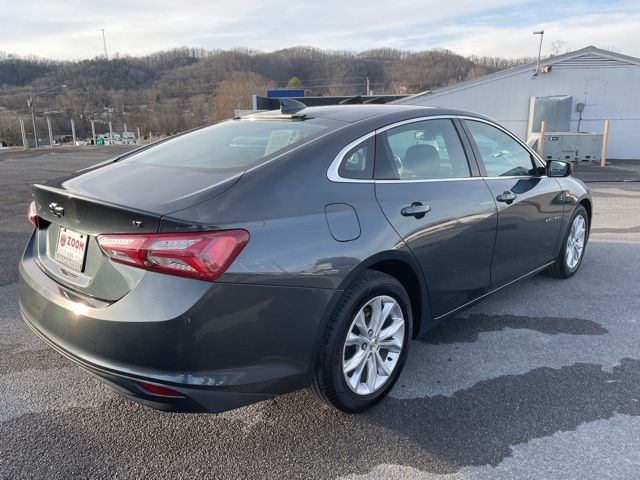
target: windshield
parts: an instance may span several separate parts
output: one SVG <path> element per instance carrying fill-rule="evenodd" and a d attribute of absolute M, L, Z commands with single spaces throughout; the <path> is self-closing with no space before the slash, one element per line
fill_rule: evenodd
<path fill-rule="evenodd" d="M 127 157 L 123 161 L 178 168 L 235 171 L 244 171 L 269 159 L 297 145 L 337 128 L 341 123 L 324 119 L 294 120 L 287 119 L 251 120 L 242 120 L 234 119 L 190 132 L 165 141 Z"/>

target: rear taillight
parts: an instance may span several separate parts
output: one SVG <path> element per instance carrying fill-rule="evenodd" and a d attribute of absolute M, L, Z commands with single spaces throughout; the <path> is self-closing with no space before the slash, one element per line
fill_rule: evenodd
<path fill-rule="evenodd" d="M 235 259 L 249 240 L 249 233 L 244 230 L 222 230 L 213 232 L 152 234 L 143 235 L 115 234 L 99 235 L 97 240 L 104 253 L 114 261 L 148 270 L 212 281 L 218 279 Z"/>
<path fill-rule="evenodd" d="M 29 206 L 27 218 L 36 228 L 38 225 L 38 219 L 36 205 L 35 201 L 32 201 Z"/>

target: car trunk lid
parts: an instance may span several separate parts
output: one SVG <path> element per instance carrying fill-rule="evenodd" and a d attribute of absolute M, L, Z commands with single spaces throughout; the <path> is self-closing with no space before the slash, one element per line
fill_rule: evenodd
<path fill-rule="evenodd" d="M 156 233 L 163 215 L 200 202 L 222 193 L 238 180 L 240 174 L 212 175 L 200 174 L 196 176 L 184 171 L 172 176 L 172 186 L 166 183 L 167 172 L 164 172 L 165 184 L 159 185 L 158 167 L 128 164 L 128 175 L 114 164 L 83 172 L 79 175 L 54 181 L 46 185 L 34 185 L 33 194 L 39 221 L 34 244 L 34 255 L 41 269 L 49 276 L 60 283 L 84 295 L 110 302 L 118 300 L 128 293 L 141 279 L 146 271 L 110 261 L 98 246 L 97 236 L 103 234 L 133 234 Z M 70 245 L 79 248 L 77 257 L 60 254 L 69 253 Z"/>
<path fill-rule="evenodd" d="M 191 169 L 124 160 L 91 168 L 48 183 L 44 186 L 35 187 L 71 197 L 92 200 L 96 203 L 143 212 L 151 212 L 155 215 L 162 215 L 183 209 L 222 193 L 235 184 L 242 175 L 243 171 L 219 171 L 195 168 Z"/>

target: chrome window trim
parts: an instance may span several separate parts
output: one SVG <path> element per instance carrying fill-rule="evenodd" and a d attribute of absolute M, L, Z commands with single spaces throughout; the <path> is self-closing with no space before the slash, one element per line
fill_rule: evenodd
<path fill-rule="evenodd" d="M 327 172 L 327 177 L 330 181 L 348 183 L 373 183 L 374 179 L 354 179 L 342 177 L 338 173 L 340 165 L 346 154 L 353 148 L 359 144 L 376 135 L 376 131 L 375 130 L 351 142 L 343 148 L 339 152 L 334 159 Z"/>
<path fill-rule="evenodd" d="M 468 177 L 426 179 L 405 179 L 401 180 L 389 179 L 379 179 L 371 181 L 369 180 L 366 181 L 379 184 L 392 183 L 396 183 L 400 182 L 405 183 L 418 183 L 441 182 L 463 181 L 478 180 L 485 180 L 508 179 L 523 179 L 538 178 L 540 177 L 528 176 L 504 176 L 500 177 L 476 176 Z"/>
<path fill-rule="evenodd" d="M 428 116 L 418 117 L 401 121 L 388 125 L 382 127 L 376 130 L 376 134 L 383 132 L 390 129 L 409 124 L 428 120 L 447 119 L 454 119 L 459 117 L 453 115 L 436 115 L 432 116 Z"/>
<path fill-rule="evenodd" d="M 354 179 L 342 177 L 338 174 L 339 167 L 347 152 L 360 143 L 378 134 L 390 129 L 409 124 L 428 120 L 445 119 L 455 119 L 476 121 L 490 125 L 502 131 L 528 151 L 532 156 L 537 166 L 544 167 L 544 161 L 527 145 L 503 127 L 494 122 L 481 118 L 465 115 L 433 115 L 413 118 L 393 123 L 377 129 L 362 136 L 351 142 L 339 151 L 332 162 L 327 171 L 327 177 L 330 181 L 338 183 L 419 183 L 442 182 L 475 180 L 482 179 L 486 180 L 501 179 L 516 179 L 541 178 L 537 176 L 504 176 L 500 177 L 480 176 L 476 176 L 453 178 L 425 179 Z"/>

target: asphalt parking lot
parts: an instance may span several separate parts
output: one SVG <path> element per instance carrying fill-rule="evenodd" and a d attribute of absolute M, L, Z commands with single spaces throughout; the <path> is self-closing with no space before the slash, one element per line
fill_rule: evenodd
<path fill-rule="evenodd" d="M 161 413 L 122 399 L 46 346 L 23 325 L 17 306 L 17 262 L 31 230 L 25 215 L 30 197 L 28 184 L 64 174 L 108 158 L 116 149 L 84 149 L 0 153 L 0 478 L 131 477 L 232 478 L 332 478 L 366 479 L 559 478 L 602 479 L 638 478 L 640 470 L 640 182 L 592 183 L 595 206 L 592 234 L 581 270 L 566 282 L 538 275 L 501 291 L 433 331 L 426 339 L 415 341 L 405 370 L 390 396 L 371 411 L 359 416 L 347 416 L 325 407 L 304 391 L 219 415 Z"/>

